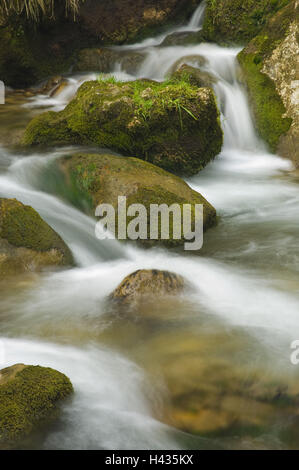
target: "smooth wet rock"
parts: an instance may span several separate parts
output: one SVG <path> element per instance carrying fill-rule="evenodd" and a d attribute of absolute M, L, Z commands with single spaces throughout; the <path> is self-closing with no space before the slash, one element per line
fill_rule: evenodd
<path fill-rule="evenodd" d="M 37 366 L 33 366 L 21 364 L 17 364 L 10 367 L 0 370 L 0 449 L 9 449 L 17 447 L 22 441 L 45 424 L 53 422 L 59 415 L 59 406 L 62 400 L 73 394 L 73 388 L 69 379 L 63 374 L 53 369 Z"/>
<path fill-rule="evenodd" d="M 195 67 L 199 68 L 206 64 L 206 60 L 204 57 L 200 55 L 192 54 L 193 55 L 188 55 L 184 56 L 179 59 L 171 66 L 167 72 L 167 76 L 170 76 L 178 70 L 181 66 L 186 64 Z"/>
<path fill-rule="evenodd" d="M 152 269 L 149 270 L 139 270 L 127 276 L 113 292 L 110 296 L 110 300 L 111 300 L 123 303 L 131 303 L 143 297 L 152 297 L 171 296 L 180 294 L 183 290 L 185 286 L 184 278 L 172 272 Z"/>
<path fill-rule="evenodd" d="M 294 0 L 288 3 L 286 7 L 280 10 L 270 19 L 265 27 L 258 36 L 254 38 L 238 56 L 249 91 L 252 106 L 256 119 L 258 129 L 263 139 L 268 143 L 270 150 L 293 160 L 296 166 L 299 167 L 299 115 L 298 111 L 299 101 L 299 82 L 296 72 L 299 50 L 298 36 L 299 26 L 298 16 L 299 12 L 298 2 Z"/>
<path fill-rule="evenodd" d="M 118 219 L 118 196 L 127 196 L 127 207 L 133 204 L 143 204 L 149 215 L 151 204 L 165 204 L 169 206 L 175 203 L 183 209 L 182 204 L 203 204 L 203 226 L 205 231 L 216 224 L 216 210 L 206 199 L 197 192 L 191 189 L 182 179 L 167 172 L 153 165 L 136 158 L 129 158 L 100 154 L 75 154 L 58 162 L 61 169 L 65 175 L 65 186 L 69 191 L 70 197 L 76 195 L 80 203 L 85 200 L 93 215 L 97 206 L 104 203 L 113 205 L 116 213 L 116 224 Z M 170 224 L 170 240 L 161 240 L 161 227 L 159 222 L 158 240 L 140 240 L 141 243 L 150 246 L 154 244 L 162 244 L 167 247 L 181 247 L 186 240 L 173 238 L 173 224 L 171 219 Z M 147 235 L 149 239 L 150 232 L 150 217 L 148 215 Z M 193 211 L 191 219 L 193 228 L 196 219 Z M 128 225 L 133 217 L 127 217 Z"/>
<path fill-rule="evenodd" d="M 201 31 L 195 32 L 185 31 L 181 31 L 179 32 L 175 32 L 168 35 L 159 46 L 160 47 L 186 46 L 198 44 L 202 42 L 202 33 Z"/>
<path fill-rule="evenodd" d="M 186 64 L 183 64 L 172 76 L 173 79 L 182 80 L 188 81 L 192 86 L 203 87 L 212 87 L 217 81 L 216 77 L 215 77 L 210 73 L 203 71 L 199 69 Z"/>
<path fill-rule="evenodd" d="M 97 71 L 103 73 L 108 73 L 115 69 L 115 65 L 119 65 L 124 72 L 131 74 L 137 73 L 138 68 L 144 60 L 145 56 L 144 54 L 133 51 L 127 51 L 104 48 L 95 48 L 93 49 L 85 49 L 79 52 L 77 62 L 75 66 L 75 70 L 82 71 Z"/>
<path fill-rule="evenodd" d="M 57 94 L 57 90 L 61 89 L 61 88 L 65 87 L 68 82 L 67 81 L 63 76 L 54 76 L 49 79 L 36 89 L 36 88 L 31 90 L 36 94 L 47 94 L 51 96 Z"/>
<path fill-rule="evenodd" d="M 0 279 L 3 280 L 8 276 L 37 271 L 47 268 L 66 266 L 74 264 L 71 252 L 59 235 L 44 221 L 34 209 L 29 206 L 24 205 L 15 199 L 8 199 L 0 198 Z"/>
<path fill-rule="evenodd" d="M 166 170 L 178 174 L 192 175 L 198 172 L 221 151 L 223 136 L 215 96 L 212 89 L 194 87 L 184 81 L 177 81 L 161 83 L 140 80 L 133 82 L 119 82 L 112 79 L 86 82 L 81 86 L 76 96 L 62 112 L 47 112 L 33 119 L 26 130 L 23 142 L 26 146 L 40 145 L 91 144 L 118 151 L 129 156 L 137 156 Z"/>

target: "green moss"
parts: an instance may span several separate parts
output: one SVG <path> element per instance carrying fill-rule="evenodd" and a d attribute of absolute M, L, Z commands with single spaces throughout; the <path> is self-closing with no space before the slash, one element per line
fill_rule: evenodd
<path fill-rule="evenodd" d="M 292 119 L 283 117 L 286 110 L 282 101 L 276 90 L 274 82 L 268 76 L 261 72 L 262 64 L 257 56 L 253 54 L 248 54 L 245 56 L 240 55 L 240 61 L 244 71 L 252 100 L 257 126 L 261 136 L 268 144 L 272 152 L 276 150 L 279 139 L 281 135 L 287 132 L 291 125 Z"/>
<path fill-rule="evenodd" d="M 93 144 L 118 151 L 130 156 L 137 155 L 146 160 L 174 173 L 195 174 L 220 152 L 223 138 L 215 96 L 211 88 L 198 88 L 183 80 L 174 79 L 161 83 L 145 80 L 138 80 L 134 82 L 118 82 L 114 80 L 100 80 L 93 82 L 84 82 L 73 101 L 60 113 L 47 113 L 34 119 L 29 125 L 25 133 L 24 145 L 46 145 L 74 143 Z"/>
<path fill-rule="evenodd" d="M 38 366 L 31 366 L 17 365 L 1 371 L 0 390 L 0 448 L 13 446 L 21 439 L 26 437 L 34 430 L 49 419 L 57 416 L 58 409 L 57 405 L 60 400 L 64 399 L 73 392 L 73 387 L 69 379 L 63 374 L 55 370 Z"/>
<path fill-rule="evenodd" d="M 68 248 L 60 237 L 39 215 L 32 207 L 23 205 L 15 199 L 4 199 L 0 198 L 0 238 L 7 240 L 13 247 L 22 247 L 34 250 L 40 252 L 45 252 L 54 249 L 59 250 L 63 255 L 63 264 L 72 264 L 72 256 Z"/>
<path fill-rule="evenodd" d="M 183 64 L 179 69 L 174 72 L 171 78 L 174 81 L 183 81 L 187 83 L 193 87 L 210 87 L 217 81 L 213 75 L 207 72 L 203 71 L 198 68 L 185 64 Z"/>
<path fill-rule="evenodd" d="M 192 190 L 182 179 L 167 172 L 151 164 L 135 158 L 127 158 L 110 155 L 88 154 L 79 154 L 64 158 L 59 164 L 66 176 L 66 186 L 70 186 L 70 193 L 79 192 L 85 200 L 91 200 L 92 213 L 99 204 L 105 203 L 112 204 L 117 213 L 118 196 L 127 196 L 127 206 L 138 203 L 144 204 L 149 214 L 150 204 L 165 204 L 169 205 L 178 204 L 182 210 L 182 204 L 192 204 L 192 225 L 194 229 L 195 217 L 194 204 L 204 204 L 204 229 L 206 230 L 216 224 L 216 210 L 200 194 Z M 184 240 L 173 240 L 173 221 L 171 217 L 170 222 L 170 239 L 154 241 L 149 240 L 143 241 L 147 245 L 161 243 L 168 247 L 181 246 Z M 148 224 L 148 239 L 151 228 Z M 128 217 L 128 224 L 133 218 Z"/>
<path fill-rule="evenodd" d="M 68 128 L 64 119 L 57 119 L 57 112 L 49 111 L 33 119 L 29 124 L 26 130 L 26 133 L 23 141 L 24 145 L 36 145 L 45 146 L 49 144 L 54 145 L 59 144 L 63 145 L 71 142 L 76 144 L 76 139 L 78 136 L 74 135 Z"/>
<path fill-rule="evenodd" d="M 206 40 L 213 41 L 220 43 L 235 43 L 242 44 L 246 43 L 251 39 L 258 34 L 265 25 L 268 19 L 280 9 L 284 7 L 291 0 L 207 0 L 207 5 L 203 29 L 203 35 Z"/>
<path fill-rule="evenodd" d="M 264 61 L 271 55 L 273 51 L 284 39 L 288 32 L 290 24 L 293 19 L 294 7 L 294 2 L 290 2 L 287 6 L 278 12 L 268 23 L 261 33 L 253 39 L 243 51 L 238 56 L 248 88 L 258 129 L 262 137 L 268 144 L 272 151 L 276 151 L 280 137 L 288 131 L 292 123 L 292 119 L 284 117 L 286 110 L 284 105 L 277 91 L 274 83 L 267 75 L 262 72 Z"/>

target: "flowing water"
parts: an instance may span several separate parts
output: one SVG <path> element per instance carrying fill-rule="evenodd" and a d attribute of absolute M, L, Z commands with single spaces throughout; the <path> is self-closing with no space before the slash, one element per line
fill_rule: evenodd
<path fill-rule="evenodd" d="M 162 81 L 177 61 L 197 66 L 213 75 L 225 135 L 223 151 L 205 170 L 187 181 L 215 206 L 220 217 L 218 226 L 207 233 L 200 255 L 171 253 L 161 249 L 144 250 L 135 246 L 97 240 L 94 235 L 95 221 L 73 206 L 55 187 L 52 171 L 53 160 L 64 154 L 66 149 L 37 154 L 21 154 L 5 148 L 7 141 L 3 136 L 0 152 L 0 197 L 13 197 L 35 208 L 48 223 L 62 236 L 73 252 L 78 268 L 29 277 L 0 287 L 0 360 L 3 367 L 20 362 L 53 367 L 69 375 L 76 391 L 74 398 L 63 407 L 61 421 L 25 445 L 35 448 L 117 449 L 242 448 L 298 448 L 299 442 L 291 431 L 295 415 L 282 413 L 279 406 L 271 405 L 271 420 L 266 420 L 270 409 L 261 401 L 257 402 L 247 393 L 248 381 L 256 380 L 256 389 L 264 387 L 265 381 L 275 387 L 292 390 L 298 382 L 298 369 L 290 363 L 290 343 L 299 336 L 299 224 L 298 211 L 299 203 L 298 178 L 289 161 L 269 153 L 256 134 L 245 91 L 240 81 L 236 56 L 239 50 L 210 44 L 162 47 L 166 34 L 120 49 L 120 53 L 135 49 L 144 53 L 144 60 L 135 76 L 129 75 L 116 63 L 112 72 L 118 79 L 131 80 L 142 76 Z M 154 301 L 141 307 L 141 312 L 123 317 L 110 309 L 105 300 L 108 295 L 126 275 L 140 268 L 169 269 L 185 276 L 193 286 L 192 293 L 177 300 Z M 82 82 L 96 77 L 89 74 L 68 77 L 68 86 L 56 98 L 40 95 L 30 98 L 12 95 L 1 109 L 1 136 L 12 135 L 14 128 L 18 132 L 32 116 L 47 109 L 60 110 L 71 99 Z M 197 386 L 199 390 L 195 407 L 201 407 L 200 432 L 178 403 L 184 397 L 188 401 Z M 201 4 L 188 24 L 167 33 L 193 32 L 200 29 L 205 11 Z M 232 426 L 240 418 L 251 425 Z M 227 395 L 228 399 L 219 408 L 219 396 Z M 207 389 L 210 403 L 202 396 Z"/>

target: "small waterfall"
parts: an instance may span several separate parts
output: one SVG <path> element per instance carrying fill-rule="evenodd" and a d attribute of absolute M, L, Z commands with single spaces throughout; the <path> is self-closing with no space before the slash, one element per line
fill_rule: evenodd
<path fill-rule="evenodd" d="M 188 25 L 188 30 L 193 31 L 199 30 L 202 26 L 204 18 L 205 10 L 206 6 L 206 2 L 204 1 L 202 1 L 195 11 Z"/>

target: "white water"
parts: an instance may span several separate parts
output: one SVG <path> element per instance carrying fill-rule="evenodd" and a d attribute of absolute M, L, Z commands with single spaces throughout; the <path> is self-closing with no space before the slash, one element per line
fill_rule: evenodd
<path fill-rule="evenodd" d="M 79 268 L 44 276 L 39 283 L 18 297 L 12 296 L 3 301 L 1 311 L 5 312 L 3 329 L 5 350 L 5 365 L 21 362 L 48 365 L 65 372 L 71 379 L 77 392 L 74 401 L 64 409 L 64 428 L 50 433 L 44 446 L 52 448 L 180 448 L 180 437 L 153 418 L 155 410 L 161 406 L 160 398 L 165 392 L 162 384 L 150 384 L 145 372 L 130 359 L 96 341 L 70 346 L 57 345 L 54 341 L 69 343 L 65 332 L 60 333 L 57 324 L 73 325 L 84 319 L 95 324 L 105 318 L 105 298 L 128 273 L 140 268 L 169 269 L 185 276 L 196 287 L 190 301 L 209 317 L 226 323 L 228 327 L 239 326 L 263 343 L 273 357 L 273 369 L 289 367 L 289 344 L 297 335 L 299 326 L 298 213 L 299 197 L 298 184 L 290 173 L 292 166 L 290 162 L 268 153 L 255 132 L 245 92 L 238 80 L 237 49 L 226 49 L 208 43 L 190 47 L 157 47 L 166 35 L 129 47 L 137 49 L 144 48 L 145 59 L 136 76 L 162 80 L 176 61 L 186 57 L 186 62 L 195 65 L 197 56 L 205 59 L 203 69 L 216 77 L 215 90 L 221 110 L 225 137 L 223 151 L 204 171 L 189 180 L 189 184 L 203 194 L 216 207 L 221 220 L 217 228 L 207 233 L 202 257 L 175 255 L 163 250 L 146 251 L 133 247 L 121 246 L 116 242 L 108 247 L 106 242 L 100 242 L 93 237 L 94 221 L 54 195 L 44 192 L 40 185 L 40 177 L 60 151 L 50 155 L 15 156 L 2 149 L 1 162 L 7 169 L 0 176 L 0 196 L 13 197 L 33 206 L 61 235 L 70 246 L 78 263 Z M 61 109 L 74 93 L 84 78 L 70 79 L 70 87 L 53 102 L 44 97 L 30 103 Z M 188 26 L 176 31 L 200 29 L 203 10 L 199 7 Z M 52 343 L 30 339 L 44 334 L 44 327 Z M 264 357 L 257 357 L 255 361 L 263 363 Z"/>

